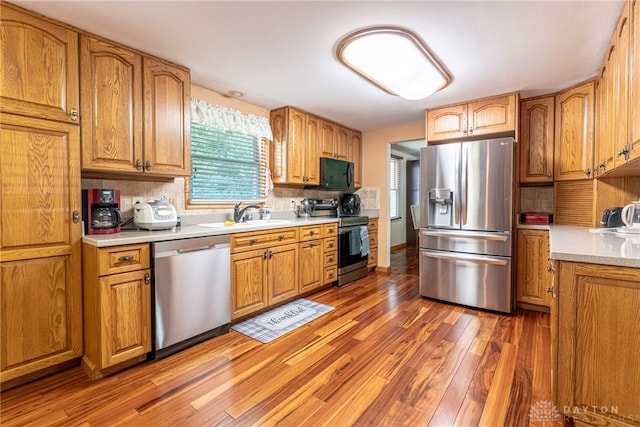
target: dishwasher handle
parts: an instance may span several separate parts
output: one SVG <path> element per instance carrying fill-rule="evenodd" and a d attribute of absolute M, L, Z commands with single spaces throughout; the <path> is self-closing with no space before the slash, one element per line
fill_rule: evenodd
<path fill-rule="evenodd" d="M 152 244 L 153 259 L 162 258 L 174 256 L 185 255 L 192 252 L 205 251 L 225 249 L 229 250 L 230 246 L 230 237 L 226 236 L 217 236 L 203 237 L 192 239 L 178 239 L 170 241 L 166 241 L 156 242 Z"/>
<path fill-rule="evenodd" d="M 206 250 L 213 249 L 220 249 L 225 248 L 231 246 L 228 244 L 220 244 L 216 245 L 204 246 L 201 247 L 185 249 L 179 249 L 175 251 L 179 254 L 193 252 Z"/>

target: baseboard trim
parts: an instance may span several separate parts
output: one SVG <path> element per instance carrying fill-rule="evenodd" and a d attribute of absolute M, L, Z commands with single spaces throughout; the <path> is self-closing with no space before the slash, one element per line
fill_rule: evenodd
<path fill-rule="evenodd" d="M 383 267 L 385 266 L 376 266 L 375 271 L 377 272 L 389 274 L 391 271 L 391 267 L 389 266 Z"/>

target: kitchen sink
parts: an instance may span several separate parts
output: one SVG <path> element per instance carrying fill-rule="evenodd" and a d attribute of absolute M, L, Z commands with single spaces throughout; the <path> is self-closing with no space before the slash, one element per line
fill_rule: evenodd
<path fill-rule="evenodd" d="M 245 222 L 237 223 L 231 225 L 227 225 L 223 222 L 217 222 L 197 224 L 198 226 L 210 228 L 232 228 L 254 226 L 264 226 L 281 225 L 288 224 L 292 222 L 291 220 L 273 219 L 266 219 L 264 220 L 257 220 Z"/>

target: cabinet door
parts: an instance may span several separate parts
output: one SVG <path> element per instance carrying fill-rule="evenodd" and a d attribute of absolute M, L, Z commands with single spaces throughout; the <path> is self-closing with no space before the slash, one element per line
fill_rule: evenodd
<path fill-rule="evenodd" d="M 267 262 L 268 267 L 267 280 L 268 297 L 267 301 L 268 305 L 272 305 L 295 296 L 299 293 L 298 258 L 298 243 L 278 246 L 268 249 Z"/>
<path fill-rule="evenodd" d="M 263 249 L 237 254 L 231 255 L 231 295 L 232 319 L 236 319 L 266 307 L 267 303 L 266 274 L 266 264 L 267 250 Z"/>
<path fill-rule="evenodd" d="M 551 97 L 522 101 L 521 105 L 520 136 L 521 140 L 520 155 L 520 183 L 544 183 L 553 181 L 553 163 L 554 123 L 554 114 L 555 98 Z"/>
<path fill-rule="evenodd" d="M 344 128 L 340 126 L 336 126 L 336 137 L 335 142 L 336 158 L 340 160 L 348 160 L 349 154 L 349 145 L 350 133 L 349 129 Z"/>
<path fill-rule="evenodd" d="M 468 108 L 468 128 L 467 133 L 469 136 L 474 135 L 485 135 L 489 134 L 513 131 L 515 130 L 516 116 L 516 95 L 503 96 L 485 99 L 469 103 Z"/>
<path fill-rule="evenodd" d="M 0 381 L 5 382 L 82 355 L 82 304 L 81 281 L 81 224 L 79 220 L 81 203 L 79 146 L 80 142 L 78 125 L 4 114 L 0 123 L 0 201 L 0 280 L 1 320 Z"/>
<path fill-rule="evenodd" d="M 0 107 L 3 112 L 78 124 L 79 94 L 78 61 L 78 33 L 27 13 L 15 9 L 3 2 L 0 6 L 0 30 L 2 34 L 0 41 Z"/>
<path fill-rule="evenodd" d="M 601 265 L 559 262 L 558 319 L 557 355 L 558 359 L 558 399 L 556 403 L 559 408 L 579 409 L 586 407 L 595 412 L 593 425 L 608 425 L 610 413 L 601 413 L 598 419 L 598 409 L 615 407 L 617 416 L 624 420 L 631 420 L 640 413 L 640 373 L 637 359 L 640 340 L 640 277 L 638 269 Z M 579 419 L 585 414 L 579 411 L 573 414 Z"/>
<path fill-rule="evenodd" d="M 190 73 L 186 70 L 177 67 L 154 58 L 144 57 L 144 172 L 157 175 L 180 176 L 189 176 L 191 169 L 190 142 Z"/>
<path fill-rule="evenodd" d="M 545 289 L 552 284 L 552 274 L 547 268 L 549 264 L 549 247 L 548 232 L 543 230 L 534 230 L 518 229 L 517 252 L 517 301 L 519 302 L 549 307 L 550 303 L 550 295 Z"/>
<path fill-rule="evenodd" d="M 151 350 L 151 305 L 150 270 L 141 270 L 132 272 L 100 277 L 101 300 L 100 309 L 101 323 L 102 369 L 134 358 L 143 355 Z"/>
<path fill-rule="evenodd" d="M 83 149 L 82 168 L 86 170 L 95 170 L 129 172 L 141 172 L 143 159 L 142 142 L 142 60 L 139 54 L 102 40 L 83 35 L 80 40 L 81 69 L 82 81 L 82 139 Z"/>
<path fill-rule="evenodd" d="M 288 131 L 286 147 L 287 165 L 286 178 L 286 182 L 292 184 L 303 184 L 305 180 L 305 157 L 307 125 L 307 115 L 301 111 L 290 108 L 288 110 Z"/>
<path fill-rule="evenodd" d="M 605 61 L 600 77 L 595 85 L 595 93 L 597 105 L 596 111 L 597 111 L 596 117 L 595 130 L 594 167 L 596 175 L 601 175 L 614 168 L 614 138 L 610 135 L 613 128 L 612 120 L 613 116 L 613 107 L 608 102 L 612 102 L 609 87 L 611 87 L 609 61 Z"/>
<path fill-rule="evenodd" d="M 324 273 L 324 257 L 323 244 L 322 240 L 314 240 L 300 243 L 300 254 L 299 258 L 300 278 L 300 293 L 307 292 L 319 287 L 323 285 Z"/>
<path fill-rule="evenodd" d="M 594 82 L 589 82 L 556 95 L 555 122 L 555 144 L 554 175 L 556 181 L 567 180 L 572 180 L 592 178 L 593 158 L 594 112 Z"/>
<path fill-rule="evenodd" d="M 629 152 L 630 159 L 640 158 L 640 1 L 636 0 L 632 0 L 630 7 L 630 14 L 632 21 L 631 29 L 630 54 L 631 61 L 629 74 L 630 94 L 630 111 L 629 120 L 630 154 Z"/>
<path fill-rule="evenodd" d="M 334 124 L 330 122 L 324 120 L 320 120 L 319 148 L 320 153 L 320 157 L 336 158 L 335 139 L 337 138 L 336 133 L 336 128 Z"/>
<path fill-rule="evenodd" d="M 319 161 L 320 157 L 319 152 L 319 144 L 320 122 L 318 118 L 309 115 L 306 122 L 307 130 L 304 159 L 305 180 L 305 184 L 312 185 L 318 185 L 320 180 L 319 173 Z"/>
<path fill-rule="evenodd" d="M 354 186 L 359 189 L 362 185 L 362 176 L 361 153 L 362 137 L 360 132 L 355 131 L 351 131 L 350 134 L 349 152 L 349 156 L 348 160 L 354 163 Z"/>
<path fill-rule="evenodd" d="M 427 110 L 426 115 L 426 125 L 427 141 L 438 141 L 465 137 L 467 133 L 467 103 L 435 109 Z"/>
<path fill-rule="evenodd" d="M 627 161 L 626 151 L 628 142 L 628 128 L 629 108 L 628 104 L 629 88 L 629 41 L 630 33 L 629 2 L 626 3 L 614 35 L 615 44 L 614 91 L 615 95 L 614 102 L 614 118 L 615 127 L 613 152 L 615 153 L 614 160 L 615 166 L 619 166 Z"/>

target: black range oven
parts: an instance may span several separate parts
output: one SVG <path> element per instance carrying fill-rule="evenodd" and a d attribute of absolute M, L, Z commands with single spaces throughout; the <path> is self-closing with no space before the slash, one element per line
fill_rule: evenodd
<path fill-rule="evenodd" d="M 366 276 L 368 272 L 367 266 L 369 253 L 368 240 L 368 216 L 348 216 L 340 218 L 338 230 L 338 286 L 342 286 L 358 279 Z"/>
<path fill-rule="evenodd" d="M 339 217 L 338 236 L 338 276 L 337 285 L 341 286 L 366 276 L 368 272 L 367 266 L 369 253 L 368 234 L 368 217 L 357 215 L 344 215 Z M 338 208 L 339 204 L 337 199 L 312 199 L 308 204 L 314 207 L 310 215 L 314 217 L 338 217 Z M 357 214 L 359 211 L 359 202 L 358 209 Z"/>

